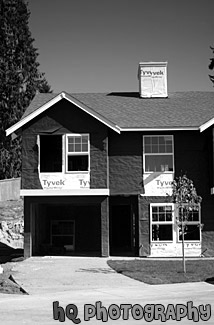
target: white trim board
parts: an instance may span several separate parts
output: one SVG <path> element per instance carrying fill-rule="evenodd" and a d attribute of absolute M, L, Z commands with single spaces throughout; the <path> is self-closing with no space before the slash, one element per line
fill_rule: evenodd
<path fill-rule="evenodd" d="M 111 194 L 110 193 L 109 189 L 80 189 L 62 190 L 63 189 L 57 190 L 56 188 L 56 190 L 32 189 L 21 189 L 20 192 L 20 196 L 108 196 Z"/>
<path fill-rule="evenodd" d="M 140 128 L 142 127 L 136 128 L 126 128 L 120 127 L 120 130 L 121 132 L 126 131 L 126 132 L 128 131 L 132 132 L 139 131 L 143 131 L 147 132 L 152 131 L 156 132 L 167 131 L 186 131 L 184 130 L 191 131 L 198 131 L 199 129 L 199 127 L 165 127 L 159 128 L 161 127 L 153 128 L 146 128 L 148 127 Z"/>
<path fill-rule="evenodd" d="M 205 131 L 205 130 L 214 124 L 214 118 L 211 119 L 203 124 L 199 127 L 200 131 L 201 132 Z"/>

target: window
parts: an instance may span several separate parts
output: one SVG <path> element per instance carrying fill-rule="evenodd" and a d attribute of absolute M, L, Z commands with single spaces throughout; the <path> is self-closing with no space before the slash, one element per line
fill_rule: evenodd
<path fill-rule="evenodd" d="M 145 172 L 173 172 L 173 162 L 174 158 L 173 151 L 173 136 L 171 135 L 164 135 L 160 136 L 145 136 L 143 137 L 144 141 L 143 143 L 144 149 L 144 168 Z"/>
<path fill-rule="evenodd" d="M 64 247 L 69 249 L 74 250 L 75 230 L 75 225 L 73 220 L 52 220 L 51 223 L 51 245 L 58 247 Z"/>
<path fill-rule="evenodd" d="M 80 135 L 66 135 L 66 171 L 68 172 L 85 171 L 89 171 L 89 135 L 87 134 L 84 134 Z"/>
<path fill-rule="evenodd" d="M 150 226 L 151 242 L 176 242 L 178 243 L 182 241 L 181 224 L 182 208 L 172 203 L 150 203 L 150 216 L 151 222 Z M 201 226 L 200 205 L 196 205 L 189 211 L 187 221 L 185 221 L 185 225 L 184 240 L 187 242 L 196 242 L 200 241 L 201 237 Z M 175 237 L 177 232 L 177 238 Z"/>
<path fill-rule="evenodd" d="M 69 134 L 67 135 L 41 135 L 38 137 L 39 149 L 40 173 L 66 172 L 89 172 L 89 152 L 90 148 L 89 141 L 89 134 Z"/>
<path fill-rule="evenodd" d="M 62 172 L 62 135 L 40 135 L 40 172 Z"/>
<path fill-rule="evenodd" d="M 194 207 L 188 212 L 187 221 L 184 222 L 185 226 L 184 231 L 184 240 L 187 241 L 200 241 L 201 226 L 200 217 L 200 206 L 196 205 L 194 209 Z M 179 226 L 178 229 L 178 235 L 179 241 L 182 241 L 182 235 L 181 226 Z M 178 207 L 179 218 L 180 222 L 182 218 L 182 207 Z M 183 208 L 185 214 L 187 213 L 187 209 Z"/>
<path fill-rule="evenodd" d="M 163 204 L 159 203 L 161 204 L 152 204 L 150 205 L 151 225 L 151 237 L 153 242 L 160 241 L 173 241 L 173 225 L 174 221 L 173 214 L 173 205 L 171 204 Z"/>

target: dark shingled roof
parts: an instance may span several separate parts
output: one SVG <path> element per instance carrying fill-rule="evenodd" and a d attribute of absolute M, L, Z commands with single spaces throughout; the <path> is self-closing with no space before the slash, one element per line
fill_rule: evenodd
<path fill-rule="evenodd" d="M 81 104 L 83 104 L 115 124 L 122 128 L 164 128 L 193 127 L 198 127 L 205 123 L 214 117 L 214 92 L 189 91 L 191 92 L 180 92 L 170 93 L 168 98 L 140 98 L 138 93 L 85 93 L 67 94 L 72 97 Z M 24 114 L 22 119 L 36 110 L 59 94 L 47 94 L 37 94 Z"/>

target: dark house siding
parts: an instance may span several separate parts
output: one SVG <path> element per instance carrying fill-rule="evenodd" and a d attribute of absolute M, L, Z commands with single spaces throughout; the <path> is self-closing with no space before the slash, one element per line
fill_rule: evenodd
<path fill-rule="evenodd" d="M 197 190 L 198 195 L 201 195 L 203 199 L 210 196 L 210 190 L 212 186 L 212 175 L 213 171 L 212 162 L 212 136 L 210 131 L 207 131 L 201 134 L 199 131 L 191 132 L 178 132 L 174 134 L 175 152 L 175 166 L 176 176 L 178 176 L 182 173 L 186 173 L 188 177 L 194 181 L 194 184 Z"/>
<path fill-rule="evenodd" d="M 129 132 L 123 133 L 123 132 L 119 135 L 111 132 L 109 136 L 109 172 L 110 188 L 111 194 L 124 193 L 137 193 L 143 191 L 142 182 L 142 137 L 139 133 Z"/>
<path fill-rule="evenodd" d="M 27 124 L 23 129 L 22 138 L 23 136 L 23 146 L 22 153 L 23 157 L 22 172 L 22 189 L 39 189 L 41 186 L 38 175 L 38 156 L 37 135 L 40 134 L 55 134 L 76 133 L 90 133 L 90 154 L 91 188 L 107 188 L 107 154 L 108 150 L 107 145 L 108 138 L 107 137 L 107 128 L 97 120 L 65 100 L 62 100 L 43 113 L 32 121 Z"/>

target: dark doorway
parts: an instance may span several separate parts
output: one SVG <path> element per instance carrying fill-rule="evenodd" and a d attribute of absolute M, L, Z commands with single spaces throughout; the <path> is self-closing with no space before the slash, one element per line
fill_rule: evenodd
<path fill-rule="evenodd" d="M 133 255 L 133 239 L 132 230 L 133 226 L 131 209 L 131 205 L 126 204 L 128 205 L 113 205 L 111 206 L 110 215 L 110 255 Z"/>

